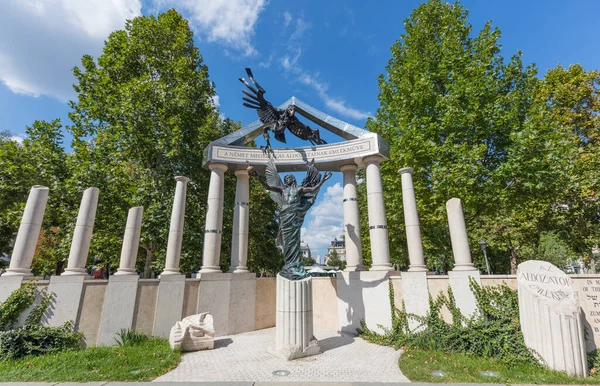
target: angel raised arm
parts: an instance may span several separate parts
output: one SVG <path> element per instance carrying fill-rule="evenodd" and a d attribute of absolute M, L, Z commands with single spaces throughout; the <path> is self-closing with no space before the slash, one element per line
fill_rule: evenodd
<path fill-rule="evenodd" d="M 308 276 L 301 261 L 302 254 L 300 246 L 301 238 L 301 228 L 306 214 L 315 201 L 320 187 L 332 176 L 331 172 L 325 172 L 322 178 L 313 161 L 306 163 L 308 170 L 302 184 L 298 186 L 295 177 L 287 174 L 282 182 L 277 171 L 274 161 L 271 157 L 267 165 L 264 179 L 252 168 L 248 167 L 249 175 L 258 179 L 263 186 L 269 191 L 271 198 L 279 205 L 279 230 L 277 238 L 277 244 L 283 251 L 285 264 L 279 275 L 290 280 L 300 280 Z"/>

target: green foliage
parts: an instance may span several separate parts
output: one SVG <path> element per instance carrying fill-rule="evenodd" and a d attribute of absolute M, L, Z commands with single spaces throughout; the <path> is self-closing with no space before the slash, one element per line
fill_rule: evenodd
<path fill-rule="evenodd" d="M 116 335 L 115 341 L 121 346 L 135 345 L 148 340 L 149 338 L 147 335 L 141 332 L 138 332 L 132 329 L 121 329 Z"/>
<path fill-rule="evenodd" d="M 366 338 L 380 344 L 392 345 L 398 348 L 404 346 L 444 352 L 461 353 L 491 358 L 508 363 L 537 363 L 534 353 L 525 345 L 520 327 L 517 292 L 504 285 L 483 287 L 471 279 L 470 287 L 477 301 L 478 312 L 470 318 L 462 315 L 456 304 L 450 287 L 446 297 L 442 292 L 435 300 L 430 296 L 428 313 L 424 316 L 408 314 L 403 306 L 402 310 L 394 309 L 392 321 L 392 328 L 381 335 L 369 330 L 363 322 L 360 333 Z M 444 306 L 452 317 L 452 322 L 447 322 L 442 315 Z M 409 320 L 414 321 L 415 325 L 411 330 Z"/>
<path fill-rule="evenodd" d="M 35 281 L 27 281 L 22 284 L 21 287 L 13 291 L 9 296 L 6 301 L 0 304 L 0 331 L 10 330 L 16 323 L 20 315 L 34 303 L 37 290 Z"/>
<path fill-rule="evenodd" d="M 63 326 L 53 327 L 38 325 L 26 325 L 18 329 L 6 331 L 0 333 L 0 359 L 15 359 L 27 356 L 31 356 L 47 354 L 72 349 L 80 349 L 83 337 L 83 333 L 74 331 L 74 327 L 72 322 L 67 322 Z"/>
<path fill-rule="evenodd" d="M 347 263 L 345 260 L 341 260 L 338 253 L 336 249 L 332 249 L 327 258 L 327 265 L 333 267 L 338 267 L 339 270 L 344 270 L 346 267 Z"/>

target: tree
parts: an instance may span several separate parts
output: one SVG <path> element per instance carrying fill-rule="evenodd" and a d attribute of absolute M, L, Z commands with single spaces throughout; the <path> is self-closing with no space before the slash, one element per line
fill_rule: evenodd
<path fill-rule="evenodd" d="M 213 104 L 214 88 L 186 20 L 173 9 L 158 16 L 142 16 L 126 22 L 125 29 L 111 33 L 106 42 L 102 54 L 95 60 L 87 55 L 82 58 L 82 66 L 74 69 L 78 99 L 70 104 L 74 112 L 70 116 L 74 124 L 70 129 L 74 137 L 73 148 L 84 161 L 76 174 L 89 184 L 98 184 L 101 191 L 96 229 L 99 237 L 95 238 L 92 253 L 106 258 L 113 266 L 117 265 L 116 241 L 121 238 L 128 208 L 139 205 L 145 206 L 141 246 L 145 252 L 144 277 L 150 277 L 157 254 L 164 260 L 170 211 L 175 183 L 174 176 L 183 174 L 191 179 L 186 208 L 186 216 L 196 220 L 186 221 L 183 256 L 200 262 L 201 245 L 203 238 L 203 222 L 198 220 L 204 217 L 209 174 L 202 166 L 202 153 L 205 146 L 220 135 L 223 125 Z"/>
<path fill-rule="evenodd" d="M 458 4 L 444 3 L 440 0 L 431 0 L 416 8 L 405 22 L 406 31 L 391 48 L 392 56 L 387 67 L 387 73 L 379 77 L 379 96 L 380 106 L 375 117 L 367 122 L 368 129 L 381 135 L 390 145 L 390 160 L 381 165 L 393 263 L 402 266 L 407 266 L 406 241 L 402 215 L 401 182 L 397 169 L 409 166 L 415 168 L 413 177 L 421 222 L 425 254 L 429 268 L 441 264 L 445 270 L 451 267 L 451 254 L 445 209 L 445 202 L 452 197 L 461 197 L 468 225 L 474 224 L 474 220 L 495 209 L 498 182 L 494 177 L 495 172 L 505 159 L 511 142 L 511 133 L 523 127 L 529 107 L 532 103 L 536 69 L 532 66 L 524 68 L 519 52 L 506 64 L 500 53 L 500 31 L 489 22 L 473 37 L 467 10 Z M 363 198 L 361 204 L 363 216 L 362 233 L 367 237 L 366 202 Z M 364 192 L 363 183 L 359 188 Z"/>
<path fill-rule="evenodd" d="M 332 267 L 336 267 L 340 270 L 344 270 L 346 267 L 346 261 L 341 259 L 336 249 L 332 249 L 329 253 L 327 257 L 327 265 Z"/>

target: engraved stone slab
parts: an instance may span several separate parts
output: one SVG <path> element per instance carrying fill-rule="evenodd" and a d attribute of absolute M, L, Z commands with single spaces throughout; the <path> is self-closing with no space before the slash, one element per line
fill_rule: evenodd
<path fill-rule="evenodd" d="M 538 353 L 547 366 L 555 370 L 566 371 L 569 375 L 580 376 L 587 376 L 587 363 L 583 321 L 579 306 L 578 294 L 571 279 L 562 271 L 548 262 L 532 260 L 519 265 L 517 275 L 520 319 L 521 325 L 526 345 Z"/>
<path fill-rule="evenodd" d="M 587 353 L 600 347 L 600 276 L 596 275 L 592 276 L 588 276 L 578 275 L 577 280 L 574 280 L 574 284 L 578 291 L 581 308 L 585 318 L 584 325 L 587 330 L 586 342 L 587 346 Z"/>

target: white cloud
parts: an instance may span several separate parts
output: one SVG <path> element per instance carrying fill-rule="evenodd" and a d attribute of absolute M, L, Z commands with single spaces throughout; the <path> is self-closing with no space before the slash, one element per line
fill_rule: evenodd
<path fill-rule="evenodd" d="M 220 97 L 218 95 L 214 95 L 212 98 L 213 105 L 218 108 L 219 106 L 220 108 Z"/>
<path fill-rule="evenodd" d="M 89 54 L 96 56 L 100 53 L 104 42 L 110 32 L 123 28 L 125 20 L 141 15 L 141 2 L 137 0 L 48 0 L 44 1 L 30 0 L 9 0 L 3 2 L 0 14 L 0 79 L 12 92 L 34 96 L 47 95 L 63 101 L 74 97 L 72 86 L 74 79 L 70 69 L 79 64 L 82 54 Z"/>
<path fill-rule="evenodd" d="M 292 18 L 292 15 L 287 11 L 286 10 L 283 16 L 284 16 L 284 27 L 288 27 L 291 22 Z"/>
<path fill-rule="evenodd" d="M 344 233 L 344 223 L 342 206 L 343 200 L 343 189 L 340 183 L 328 187 L 321 201 L 314 206 L 309 212 L 310 219 L 302 229 L 302 240 L 309 245 L 314 256 L 318 254 L 324 256 L 328 247 L 333 239 L 340 236 Z"/>
<path fill-rule="evenodd" d="M 271 53 L 267 61 L 262 61 L 259 63 L 259 67 L 264 68 L 269 68 L 271 65 L 274 57 L 274 53 Z"/>
<path fill-rule="evenodd" d="M 296 19 L 296 27 L 294 31 L 290 37 L 290 41 L 298 40 L 302 38 L 305 32 L 311 27 L 310 23 L 305 21 L 301 18 Z"/>
<path fill-rule="evenodd" d="M 19 135 L 14 135 L 10 137 L 10 140 L 17 142 L 19 144 L 23 144 L 24 139 L 25 138 Z"/>
<path fill-rule="evenodd" d="M 318 80 L 318 74 L 314 76 L 302 71 L 299 75 L 298 80 L 302 83 L 313 88 L 318 94 L 327 107 L 336 112 L 345 116 L 359 120 L 366 119 L 371 116 L 371 112 L 364 112 L 354 108 L 347 106 L 346 101 L 341 98 L 330 96 L 328 92 L 329 87 Z"/>
<path fill-rule="evenodd" d="M 260 14 L 266 5 L 266 0 L 154 0 L 162 8 L 173 7 L 179 11 L 186 10 L 185 16 L 189 18 L 194 27 L 211 42 L 217 42 L 239 51 L 247 57 L 257 53 L 251 42 L 255 26 Z"/>

